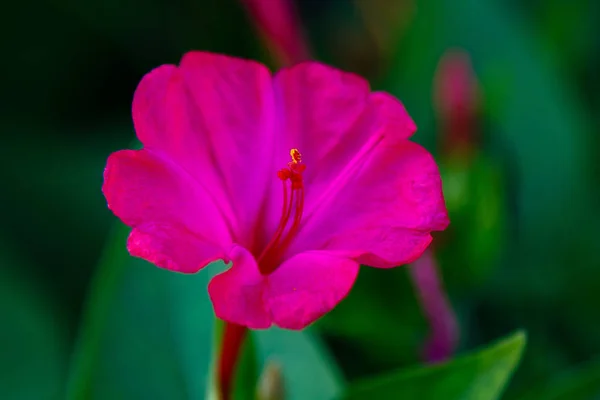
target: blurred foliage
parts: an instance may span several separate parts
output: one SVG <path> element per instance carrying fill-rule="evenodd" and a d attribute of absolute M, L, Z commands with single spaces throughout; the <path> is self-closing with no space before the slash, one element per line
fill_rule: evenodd
<path fill-rule="evenodd" d="M 389 399 L 398 398 L 432 400 L 442 399 L 483 400 L 494 400 L 499 398 L 514 369 L 518 363 L 525 344 L 525 336 L 521 331 L 493 346 L 477 353 L 461 357 L 447 363 L 431 367 L 415 368 L 393 374 L 384 375 L 361 384 L 360 382 L 350 387 L 346 399 Z"/>
<path fill-rule="evenodd" d="M 62 390 L 62 384 L 66 376 L 65 371 L 68 347 L 64 326 L 64 315 L 55 302 L 46 298 L 46 289 L 38 282 L 27 280 L 27 269 L 30 265 L 28 260 L 15 254 L 8 244 L 6 238 L 2 237 L 0 244 L 0 324 L 0 352 L 2 359 L 0 382 L 0 399 L 17 399 L 58 398 Z"/>
<path fill-rule="evenodd" d="M 10 2 L 0 16 L 0 39 L 6 60 L 0 67 L 4 79 L 0 118 L 3 140 L 0 149 L 0 203 L 3 214 L 0 229 L 1 324 L 0 399 L 61 399 L 66 385 L 77 398 L 203 398 L 209 381 L 214 329 L 212 312 L 205 293 L 210 272 L 187 277 L 168 273 L 125 255 L 125 229 L 119 225 L 109 232 L 115 222 L 100 191 L 104 162 L 111 151 L 129 146 L 134 136 L 129 114 L 133 90 L 145 72 L 163 63 L 174 63 L 188 49 L 202 49 L 268 61 L 241 6 L 236 0 L 67 1 L 39 0 L 33 4 Z M 460 320 L 463 352 L 488 343 L 520 327 L 528 332 L 528 343 L 522 362 L 505 394 L 505 399 L 593 399 L 599 392 L 597 366 L 581 367 L 600 355 L 600 237 L 595 228 L 600 220 L 600 159 L 595 154 L 600 145 L 600 27 L 600 3 L 589 0 L 519 2 L 512 0 L 296 1 L 318 59 L 367 76 L 375 88 L 388 91 L 401 98 L 420 129 L 414 138 L 435 153 L 440 130 L 431 98 L 436 65 L 446 49 L 458 47 L 468 51 L 481 84 L 484 102 L 478 158 L 469 164 L 437 152 L 453 217 L 452 237 L 441 239 L 440 260 L 449 294 Z M 419 364 L 419 349 L 428 331 L 405 268 L 386 271 L 363 268 L 353 292 L 331 313 L 303 334 L 272 330 L 252 335 L 258 371 L 271 359 L 279 361 L 290 398 L 330 398 L 341 392 L 345 380 L 352 385 L 369 377 Z M 74 362 L 67 386 L 67 360 Z M 432 368 L 411 376 L 431 376 Z M 258 375 L 249 371 L 250 383 Z"/>
<path fill-rule="evenodd" d="M 600 363 L 597 360 L 584 366 L 580 366 L 564 373 L 559 376 L 545 382 L 541 382 L 525 389 L 523 395 L 516 397 L 517 400 L 586 400 L 591 399 L 595 400 L 600 399 Z"/>
<path fill-rule="evenodd" d="M 155 268 L 143 260 L 130 257 L 126 251 L 125 244 L 129 229 L 119 224 L 108 244 L 91 288 L 88 306 L 72 362 L 67 395 L 69 399 L 201 399 L 214 393 L 212 365 L 216 364 L 213 348 L 218 348 L 220 326 L 215 326 L 214 316 L 206 288 L 211 277 L 225 268 L 224 263 L 215 263 L 207 267 L 210 272 L 189 276 Z M 236 399 L 253 398 L 258 375 L 256 369 L 274 360 L 281 365 L 286 385 L 290 392 L 289 399 L 305 399 L 317 396 L 334 397 L 340 392 L 340 376 L 333 362 L 322 347 L 309 331 L 297 332 L 273 329 L 254 333 L 244 346 L 247 351 L 242 358 L 236 382 Z M 217 336 L 217 344 L 213 346 L 213 336 Z M 311 385 L 306 385 L 306 379 L 310 379 Z"/>

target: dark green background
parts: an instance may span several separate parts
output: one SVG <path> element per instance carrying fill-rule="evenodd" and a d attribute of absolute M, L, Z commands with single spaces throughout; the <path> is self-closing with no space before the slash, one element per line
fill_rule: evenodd
<path fill-rule="evenodd" d="M 523 327 L 528 333 L 528 345 L 521 364 L 505 395 L 510 399 L 528 392 L 531 399 L 560 398 L 542 391 L 548 382 L 596 382 L 600 377 L 594 367 L 584 367 L 600 354 L 600 158 L 596 157 L 600 148 L 600 3 L 590 0 L 567 2 L 556 0 L 522 2 L 494 0 L 363 1 L 363 9 L 350 0 L 296 1 L 317 59 L 368 76 L 375 88 L 385 90 L 401 98 L 420 129 L 414 138 L 435 154 L 444 172 L 445 185 L 454 185 L 456 175 L 467 176 L 468 185 L 458 189 L 464 205 L 451 208 L 453 237 L 439 253 L 444 277 L 461 325 L 460 351 L 473 349 Z M 85 310 L 89 288 L 116 218 L 108 211 L 100 190 L 104 164 L 109 152 L 130 146 L 134 138 L 130 109 L 133 91 L 144 73 L 163 63 L 176 63 L 186 50 L 203 49 L 256 59 L 274 65 L 258 40 L 246 12 L 236 0 L 39 0 L 32 3 L 7 2 L 0 14 L 2 96 L 0 106 L 0 211 L 0 399 L 62 399 L 69 364 Z M 345 379 L 352 381 L 399 367 L 416 364 L 427 329 L 405 267 L 389 271 L 363 269 L 349 298 L 315 326 L 334 356 Z M 433 77 L 440 58 L 447 49 L 459 47 L 470 53 L 486 104 L 481 114 L 477 161 L 463 165 L 436 151 L 439 128 L 432 103 Z M 138 330 L 148 327 L 162 344 L 166 310 L 154 311 L 153 290 L 147 301 L 135 304 L 136 310 L 111 319 L 111 324 L 140 320 Z M 149 353 L 142 343 L 138 363 L 156 364 L 156 380 L 168 373 L 164 359 L 172 353 Z M 209 366 L 211 343 L 198 342 L 195 362 Z M 136 274 L 159 274 L 148 279 L 170 279 L 147 263 L 135 262 Z M 204 296 L 207 275 L 182 284 Z M 377 11 L 392 22 L 365 19 L 365 7 Z M 495 216 L 492 228 L 481 223 L 479 211 Z M 124 362 L 123 375 L 136 368 L 136 358 Z M 132 341 L 154 340 L 126 329 Z M 373 29 L 374 25 L 385 38 L 385 47 Z M 110 398 L 110 379 L 103 398 Z M 566 399 L 588 399 L 590 393 Z"/>

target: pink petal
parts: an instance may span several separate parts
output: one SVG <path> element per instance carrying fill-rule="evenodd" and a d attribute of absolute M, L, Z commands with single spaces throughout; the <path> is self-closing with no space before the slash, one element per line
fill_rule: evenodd
<path fill-rule="evenodd" d="M 204 189 L 184 171 L 166 158 L 147 150 L 125 150 L 114 153 L 109 157 L 104 174 L 103 192 L 107 200 L 109 208 L 127 225 L 135 228 L 128 241 L 128 247 L 132 255 L 141 257 L 156 264 L 161 267 L 182 272 L 195 272 L 214 259 L 223 256 L 222 244 L 226 246 L 231 242 L 229 231 L 219 210 Z"/>
<path fill-rule="evenodd" d="M 265 277 L 260 274 L 256 261 L 250 252 L 241 246 L 234 245 L 229 252 L 229 257 L 233 265 L 226 271 L 212 278 L 208 286 L 208 291 L 217 317 L 223 320 L 256 329 L 265 329 L 271 326 L 271 317 L 264 305 L 263 298 L 266 285 Z"/>
<path fill-rule="evenodd" d="M 284 132 L 278 153 L 278 165 L 285 166 L 289 159 L 289 149 L 298 148 L 302 154 L 303 161 L 308 166 L 304 176 L 309 183 L 317 177 L 324 181 L 340 167 L 344 160 L 339 160 L 338 153 L 353 153 L 365 141 L 367 137 L 348 137 L 348 133 L 360 118 L 368 103 L 369 91 L 368 82 L 359 76 L 341 71 L 316 62 L 305 62 L 289 68 L 283 69 L 275 76 L 275 88 L 281 107 Z"/>
<path fill-rule="evenodd" d="M 306 168 L 305 177 L 306 206 L 303 221 L 304 225 L 287 256 L 313 249 L 340 251 L 363 262 L 380 267 L 389 267 L 414 261 L 431 242 L 430 231 L 444 229 L 448 222 L 442 194 L 440 176 L 432 157 L 420 147 L 406 140 L 417 128 L 401 103 L 386 93 L 369 93 L 368 83 L 356 75 L 342 72 L 316 63 L 305 63 L 282 71 L 275 77 L 276 89 L 284 105 L 283 110 L 284 124 L 289 137 L 277 154 L 287 155 L 283 149 L 294 147 L 301 151 Z M 276 207 L 271 207 L 273 221 L 278 213 Z"/>
<path fill-rule="evenodd" d="M 184 55 L 179 68 L 168 65 L 160 67 L 146 75 L 136 90 L 133 105 L 133 116 L 137 135 L 146 148 L 159 151 L 196 179 L 215 199 L 223 217 L 232 228 L 236 241 L 248 246 L 252 245 L 252 232 L 256 226 L 266 187 L 276 174 L 271 159 L 274 136 L 274 100 L 270 73 L 265 67 L 257 63 L 225 56 L 200 52 L 191 52 Z"/>
<path fill-rule="evenodd" d="M 195 273 L 201 268 L 214 261 L 225 257 L 223 249 L 213 242 L 197 236 L 180 226 L 165 224 L 148 223 L 133 229 L 127 241 L 127 249 L 132 256 L 138 257 L 146 260 L 161 268 L 184 273 Z"/>
<path fill-rule="evenodd" d="M 341 71 L 315 62 L 306 62 L 280 71 L 275 77 L 275 89 L 282 106 L 283 129 L 286 133 L 277 151 L 277 165 L 284 166 L 289 160 L 288 152 L 290 148 L 298 148 L 302 154 L 304 162 L 307 168 L 304 174 L 307 212 L 312 205 L 317 205 L 323 193 L 330 189 L 331 184 L 371 139 L 385 132 L 391 139 L 398 140 L 406 139 L 415 132 L 416 127 L 401 103 L 390 95 L 385 93 L 370 93 L 367 81 L 357 75 Z M 270 217 L 273 224 L 279 219 L 278 205 L 274 204 L 270 209 L 275 210 Z M 275 200 L 278 192 L 271 194 Z"/>
<path fill-rule="evenodd" d="M 391 267 L 411 262 L 420 256 L 431 241 L 430 231 L 446 229 L 448 219 L 443 197 L 440 175 L 432 156 L 419 145 L 405 140 L 389 139 L 384 132 L 354 163 L 350 163 L 338 177 L 330 182 L 330 186 L 313 208 L 304 217 L 304 225 L 297 238 L 295 247 L 289 251 L 293 254 L 307 248 L 322 248 L 327 250 L 340 251 L 357 258 L 362 263 L 377 267 Z"/>
<path fill-rule="evenodd" d="M 417 128 L 414 122 L 400 101 L 388 93 L 382 92 L 375 92 L 370 95 L 368 108 L 365 113 L 365 120 L 370 121 L 370 126 L 355 127 L 355 129 L 363 129 L 367 128 L 372 134 L 385 130 L 387 135 L 394 136 L 395 139 L 408 139 L 416 132 Z"/>
<path fill-rule="evenodd" d="M 274 272 L 267 276 L 260 275 L 255 258 L 245 249 L 236 245 L 229 254 L 233 263 L 230 269 L 214 277 L 210 283 L 208 289 L 217 317 L 230 322 L 247 326 L 252 329 L 266 329 L 273 323 L 285 329 L 302 329 L 335 307 L 349 292 L 357 276 L 359 267 L 357 262 L 327 252 L 313 251 L 299 254 L 286 261 Z"/>
<path fill-rule="evenodd" d="M 333 309 L 349 292 L 355 281 L 358 274 L 359 266 L 355 261 L 322 251 L 311 251 L 298 254 L 285 262 L 273 273 L 268 278 L 268 285 L 265 295 L 266 306 L 270 311 L 274 323 L 282 328 L 298 330 L 302 329 Z"/>
<path fill-rule="evenodd" d="M 189 52 L 181 60 L 180 68 L 189 96 L 190 105 L 203 124 L 207 159 L 215 166 L 223 186 L 228 194 L 234 212 L 237 218 L 236 242 L 248 248 L 255 248 L 259 239 L 255 233 L 261 230 L 264 223 L 261 214 L 269 187 L 277 182 L 276 174 L 277 170 L 273 163 L 275 136 L 281 134 L 276 128 L 275 101 L 270 73 L 265 66 L 256 62 L 203 52 Z"/>
<path fill-rule="evenodd" d="M 164 65 L 154 69 L 144 76 L 138 85 L 134 95 L 132 106 L 132 115 L 136 133 L 141 142 L 148 146 L 160 148 L 165 144 L 173 151 L 170 147 L 174 144 L 169 140 L 167 99 L 167 93 L 170 81 L 177 73 L 177 67 L 173 65 Z"/>

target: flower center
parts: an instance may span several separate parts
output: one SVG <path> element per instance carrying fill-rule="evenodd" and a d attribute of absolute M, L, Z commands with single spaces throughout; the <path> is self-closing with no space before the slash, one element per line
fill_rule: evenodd
<path fill-rule="evenodd" d="M 262 252 L 257 261 L 260 271 L 263 275 L 267 275 L 273 272 L 278 266 L 278 262 L 281 258 L 299 229 L 304 207 L 304 189 L 302 173 L 306 169 L 306 165 L 302 163 L 302 156 L 298 149 L 290 149 L 291 160 L 284 169 L 277 171 L 277 177 L 282 181 L 283 193 L 283 201 L 282 214 L 277 228 L 273 236 Z"/>

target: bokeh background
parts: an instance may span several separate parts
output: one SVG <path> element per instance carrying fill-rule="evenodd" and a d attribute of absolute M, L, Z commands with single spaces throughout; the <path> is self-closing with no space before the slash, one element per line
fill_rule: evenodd
<path fill-rule="evenodd" d="M 522 327 L 528 334 L 528 344 L 521 363 L 503 398 L 519 399 L 558 380 L 598 383 L 600 375 L 595 359 L 600 353 L 600 172 L 600 74 L 600 3 L 595 1 L 437 0 L 296 0 L 296 5 L 315 58 L 367 77 L 374 88 L 389 91 L 400 98 L 420 128 L 414 139 L 433 152 L 441 167 L 453 227 L 437 237 L 435 250 L 446 289 L 460 325 L 459 353 L 479 347 Z M 2 44 L 0 130 L 0 399 L 64 399 L 70 363 L 77 363 L 92 384 L 81 398 L 107 399 L 116 398 L 167 399 L 200 398 L 212 353 L 212 313 L 206 302 L 207 273 L 187 278 L 177 277 L 124 255 L 125 231 L 108 210 L 100 190 L 105 159 L 112 151 L 132 146 L 135 138 L 130 115 L 132 94 L 142 75 L 158 65 L 177 62 L 183 53 L 194 48 L 256 59 L 274 66 L 246 11 L 237 0 L 42 0 L 7 3 L 0 15 L 0 40 Z M 300 358 L 314 350 L 327 355 L 327 364 L 296 370 L 294 379 L 307 382 L 319 367 L 335 368 L 336 379 L 352 381 L 421 362 L 421 349 L 429 330 L 407 268 L 383 271 L 364 268 L 351 295 L 310 330 L 319 346 L 305 351 L 285 335 L 268 337 L 261 346 L 281 345 L 290 365 L 303 365 Z M 482 101 L 472 131 L 468 156 L 442 144 L 449 140 L 434 100 L 436 74 L 441 58 L 452 48 L 469 54 Z M 185 379 L 191 370 L 196 378 L 191 384 Z M 537 393 L 532 399 L 556 398 Z M 268 349 L 256 351 L 269 358 Z"/>

